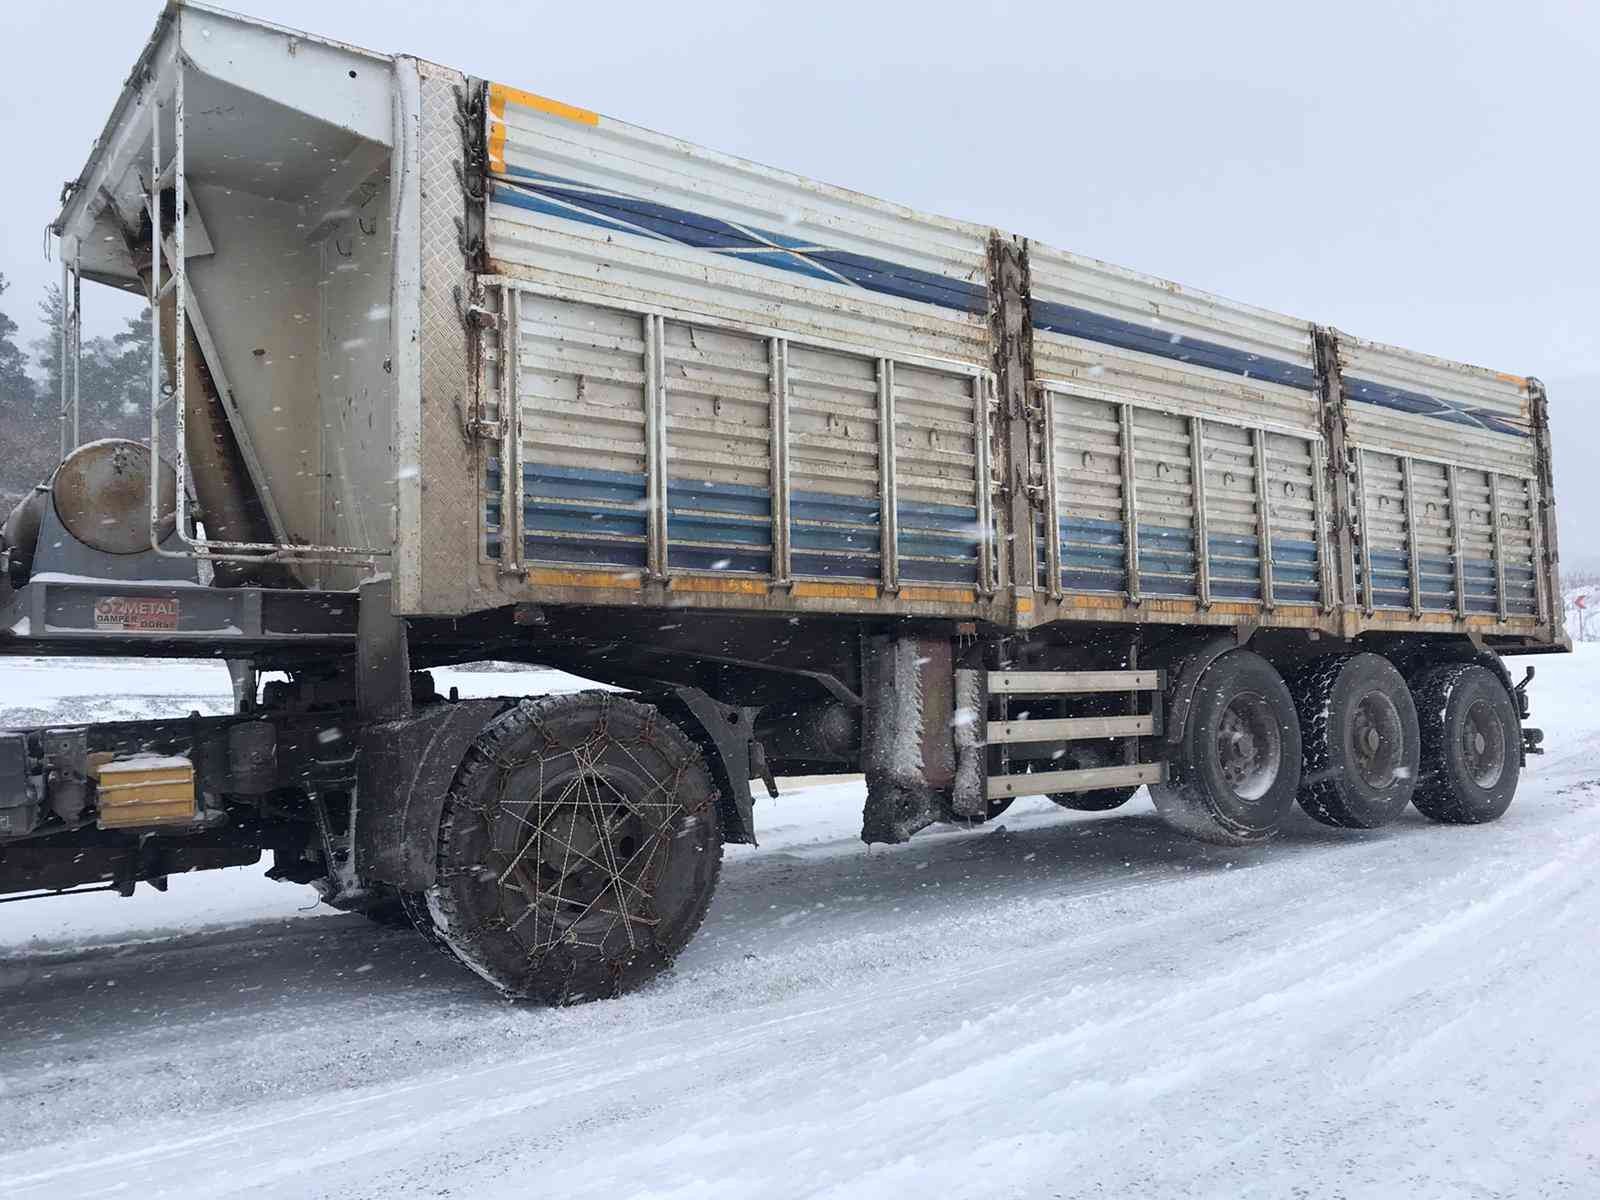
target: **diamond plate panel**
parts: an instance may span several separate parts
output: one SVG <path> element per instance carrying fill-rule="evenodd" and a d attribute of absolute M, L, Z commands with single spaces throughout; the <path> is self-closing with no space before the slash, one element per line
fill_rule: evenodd
<path fill-rule="evenodd" d="M 484 474 L 480 448 L 466 432 L 473 387 L 467 332 L 457 311 L 456 296 L 468 297 L 473 279 L 457 240 L 457 221 L 463 217 L 465 199 L 455 171 L 464 151 L 456 118 L 455 88 L 467 86 L 464 75 L 432 64 L 419 63 L 421 123 L 420 163 L 421 217 L 421 470 L 422 476 L 421 611 L 428 614 L 454 614 L 482 609 L 495 603 L 492 569 L 480 566 L 480 482 Z"/>

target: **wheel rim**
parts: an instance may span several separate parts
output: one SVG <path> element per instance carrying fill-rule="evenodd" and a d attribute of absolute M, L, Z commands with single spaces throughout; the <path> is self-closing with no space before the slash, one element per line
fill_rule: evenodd
<path fill-rule="evenodd" d="M 1465 714 L 1461 728 L 1461 761 L 1468 775 L 1479 788 L 1491 788 L 1498 783 L 1505 768 L 1505 730 L 1499 715 L 1491 703 L 1481 699 L 1473 702 Z"/>
<path fill-rule="evenodd" d="M 1388 696 L 1376 692 L 1365 695 L 1353 710 L 1350 729 L 1350 761 L 1361 781 L 1374 789 L 1385 789 L 1395 781 L 1404 753 L 1404 731 L 1397 708 Z"/>
<path fill-rule="evenodd" d="M 492 847 L 485 863 L 500 891 L 506 928 L 526 946 L 530 962 L 536 964 L 557 947 L 586 947 L 618 961 L 652 947 L 660 918 L 655 901 L 657 880 L 684 805 L 677 797 L 678 778 L 658 778 L 635 759 L 628 768 L 597 760 L 607 743 L 597 740 L 546 760 L 537 757 L 502 773 Z"/>
<path fill-rule="evenodd" d="M 1277 778 L 1282 764 L 1282 735 L 1270 704 L 1263 695 L 1253 692 L 1239 692 L 1230 699 L 1218 724 L 1215 742 L 1217 759 L 1223 780 L 1235 797 L 1247 801 L 1259 799 L 1269 791 Z"/>

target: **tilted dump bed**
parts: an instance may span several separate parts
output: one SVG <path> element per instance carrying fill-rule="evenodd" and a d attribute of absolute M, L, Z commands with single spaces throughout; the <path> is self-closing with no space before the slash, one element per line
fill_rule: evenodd
<path fill-rule="evenodd" d="M 188 313 L 279 542 L 379 551 L 408 615 L 464 614 L 517 602 L 947 618 L 1024 628 L 1057 621 L 1292 625 L 1351 637 L 1370 629 L 1476 634 L 1528 648 L 1562 645 L 1546 403 L 1539 383 L 1381 345 L 971 224 L 932 216 L 700 148 L 581 108 L 411 58 L 380 56 L 186 4 L 170 12 L 60 220 L 65 252 L 88 276 L 140 288 L 138 264 L 119 250 L 137 220 L 153 103 L 173 105 L 180 75 L 187 90 Z M 349 587 L 357 569 L 307 561 L 302 581 Z"/>

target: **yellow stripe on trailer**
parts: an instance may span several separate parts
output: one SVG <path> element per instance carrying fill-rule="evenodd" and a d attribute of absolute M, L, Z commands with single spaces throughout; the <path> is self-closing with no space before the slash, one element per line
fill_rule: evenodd
<path fill-rule="evenodd" d="M 507 134 L 505 115 L 506 106 L 510 104 L 587 126 L 598 126 L 600 116 L 595 112 L 503 84 L 493 83 L 489 87 L 489 103 L 490 121 L 488 135 L 488 160 L 491 173 L 505 173 L 505 145 Z"/>

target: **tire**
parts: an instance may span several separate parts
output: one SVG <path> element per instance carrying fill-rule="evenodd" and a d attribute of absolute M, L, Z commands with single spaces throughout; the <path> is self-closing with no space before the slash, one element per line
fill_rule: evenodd
<path fill-rule="evenodd" d="M 1396 819 L 1411 801 L 1419 773 L 1420 741 L 1417 711 L 1405 679 L 1387 659 L 1371 652 L 1318 659 L 1289 681 L 1299 715 L 1304 759 L 1298 799 L 1303 810 L 1317 821 L 1337 828 L 1375 829 Z"/>
<path fill-rule="evenodd" d="M 1517 709 L 1505 685 L 1492 671 L 1478 664 L 1454 664 L 1431 669 L 1412 682 L 1421 733 L 1421 772 L 1412 800 L 1418 810 L 1434 821 L 1451 824 L 1480 824 L 1500 818 L 1512 802 L 1521 772 L 1521 732 Z"/>
<path fill-rule="evenodd" d="M 719 876 L 723 845 L 715 784 L 697 745 L 652 707 L 607 693 L 591 692 L 526 701 L 490 722 L 469 749 L 447 796 L 441 823 L 436 884 L 426 893 L 434 928 L 462 962 L 510 998 L 565 1005 L 635 990 L 667 967 L 700 927 Z"/>
<path fill-rule="evenodd" d="M 374 890 L 374 899 L 364 908 L 359 910 L 361 915 L 380 927 L 396 929 L 414 929 L 412 917 L 399 890 L 384 885 Z"/>
<path fill-rule="evenodd" d="M 1071 793 L 1052 793 L 1049 797 L 1052 801 L 1063 808 L 1075 811 L 1092 812 L 1111 811 L 1127 803 L 1138 790 L 1137 786 L 1130 786 Z"/>
<path fill-rule="evenodd" d="M 1299 724 L 1290 692 L 1276 669 L 1260 655 L 1247 650 L 1233 650 L 1215 660 L 1200 677 L 1180 741 L 1169 761 L 1169 781 L 1149 787 L 1158 812 L 1172 827 L 1204 841 L 1233 846 L 1256 845 L 1272 837 L 1293 805 L 1300 780 L 1301 746 Z"/>

